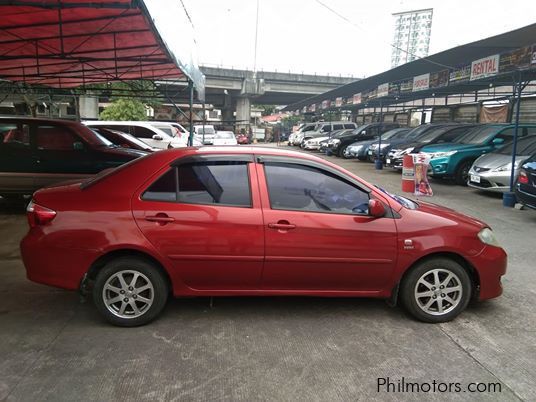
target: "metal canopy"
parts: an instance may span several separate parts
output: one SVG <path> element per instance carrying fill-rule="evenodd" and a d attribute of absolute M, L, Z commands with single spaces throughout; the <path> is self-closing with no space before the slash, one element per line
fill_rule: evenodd
<path fill-rule="evenodd" d="M 181 63 L 162 39 L 160 32 L 146 6 L 149 2 L 130 0 L 114 0 L 82 1 L 72 0 L 8 1 L 0 0 L 0 78 L 34 85 L 38 84 L 58 88 L 69 88 L 102 82 L 132 80 L 179 79 L 184 78 L 199 84 L 199 75 L 204 79 L 201 73 L 196 75 L 197 65 L 192 66 L 191 59 L 184 62 L 189 68 L 180 68 Z M 204 94 L 202 83 L 195 89 Z M 177 28 L 176 35 L 181 36 L 181 29 Z"/>
<path fill-rule="evenodd" d="M 376 88 L 380 85 L 410 79 L 423 74 L 432 73 L 448 69 L 452 71 L 468 64 L 475 60 L 496 54 L 500 54 L 534 44 L 536 36 L 536 23 L 522 28 L 481 40 L 460 46 L 408 63 L 387 71 L 343 86 L 285 107 L 283 111 L 293 111 L 329 100 L 334 100 L 341 97 L 347 98 L 359 93 Z M 420 99 L 472 92 L 487 88 L 491 86 L 512 85 L 518 80 L 528 81 L 536 79 L 536 72 L 534 64 L 532 70 L 520 71 L 513 71 L 506 74 L 498 74 L 494 76 L 462 83 L 450 83 L 446 86 L 406 93 L 375 98 L 358 105 L 344 105 L 343 108 L 362 108 L 393 104 Z"/>

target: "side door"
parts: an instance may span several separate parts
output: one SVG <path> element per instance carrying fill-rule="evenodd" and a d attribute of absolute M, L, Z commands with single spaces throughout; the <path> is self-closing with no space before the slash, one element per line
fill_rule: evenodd
<path fill-rule="evenodd" d="M 86 177 L 97 172 L 98 172 L 90 147 L 75 133 L 68 128 L 60 124 L 55 124 L 51 122 L 37 122 L 34 126 L 33 137 L 36 166 L 35 175 L 35 187 L 39 188 L 66 180 Z"/>
<path fill-rule="evenodd" d="M 148 128 L 141 126 L 133 126 L 135 125 L 129 127 L 130 134 L 138 138 L 150 146 L 156 148 L 163 149 L 167 149 L 171 141 L 171 137 L 164 134 L 159 136 L 153 131 Z"/>
<path fill-rule="evenodd" d="M 36 167 L 35 161 L 31 147 L 30 136 L 30 128 L 29 124 L 18 121 L 0 120 L 0 191 L 7 193 L 31 193 L 35 189 L 34 184 L 34 174 Z"/>
<path fill-rule="evenodd" d="M 133 196 L 132 203 L 133 214 L 139 228 L 158 252 L 172 263 L 175 275 L 189 288 L 199 290 L 216 290 L 221 291 L 258 289 L 261 275 L 264 255 L 264 237 L 262 212 L 252 155 L 221 156 L 213 155 L 201 157 L 182 157 L 171 166 L 167 166 Z"/>
<path fill-rule="evenodd" d="M 374 293 L 386 285 L 396 264 L 396 244 L 397 234 L 394 219 L 389 217 L 375 218 L 368 215 L 369 192 L 350 178 L 343 176 L 338 172 L 313 163 L 277 158 L 263 157 L 258 169 L 265 225 L 266 254 L 262 282 L 262 289 L 287 290 L 357 291 Z"/>

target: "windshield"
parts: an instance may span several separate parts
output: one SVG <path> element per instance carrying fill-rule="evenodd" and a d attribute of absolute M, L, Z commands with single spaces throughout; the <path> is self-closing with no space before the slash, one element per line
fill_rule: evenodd
<path fill-rule="evenodd" d="M 396 129 L 385 132 L 381 136 L 382 141 L 385 140 L 389 139 L 399 134 L 401 134 L 408 130 L 405 129 Z"/>
<path fill-rule="evenodd" d="M 100 140 L 101 144 L 100 145 L 97 141 L 96 145 L 105 146 L 109 147 L 114 145 L 113 143 L 103 136 L 97 132 L 93 130 L 91 130 L 98 138 Z"/>
<path fill-rule="evenodd" d="M 516 156 L 525 155 L 531 155 L 536 153 L 536 136 L 531 136 L 518 139 L 517 143 L 516 152 Z M 511 155 L 513 150 L 513 142 L 501 148 L 496 152 L 500 154 Z"/>
<path fill-rule="evenodd" d="M 440 127 L 433 129 L 430 130 L 418 138 L 420 142 L 424 143 L 428 143 L 434 140 L 440 136 L 451 128 L 452 127 L 449 126 L 445 127 Z"/>
<path fill-rule="evenodd" d="M 302 131 L 302 132 L 311 131 L 315 129 L 315 125 L 307 125 L 309 126 L 305 126 Z"/>
<path fill-rule="evenodd" d="M 431 129 L 431 126 L 426 124 L 422 125 L 421 125 L 414 128 L 408 132 L 406 137 L 404 137 L 408 139 L 412 139 L 416 138 L 428 130 Z"/>
<path fill-rule="evenodd" d="M 480 127 L 470 131 L 464 136 L 458 140 L 459 143 L 464 144 L 480 144 L 485 142 L 493 135 L 497 133 L 500 127 L 494 126 L 483 126 L 485 127 Z"/>
<path fill-rule="evenodd" d="M 196 128 L 197 133 L 202 135 L 203 134 L 215 134 L 215 131 L 213 127 L 209 127 L 208 126 L 204 127 L 200 127 Z"/>
<path fill-rule="evenodd" d="M 234 138 L 234 134 L 230 132 L 218 132 L 220 133 L 216 133 L 215 138 L 222 139 L 230 139 Z"/>

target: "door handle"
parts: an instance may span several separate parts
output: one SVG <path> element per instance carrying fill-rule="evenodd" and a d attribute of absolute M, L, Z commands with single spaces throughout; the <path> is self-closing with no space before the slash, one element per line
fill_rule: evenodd
<path fill-rule="evenodd" d="M 297 225 L 291 224 L 287 221 L 279 221 L 276 223 L 269 223 L 268 226 L 269 228 L 279 230 L 288 230 L 295 229 Z"/>
<path fill-rule="evenodd" d="M 156 222 L 160 224 L 160 225 L 164 225 L 168 223 L 174 222 L 175 220 L 174 218 L 170 217 L 164 213 L 158 213 L 158 214 L 151 216 L 147 216 L 146 215 L 145 220 L 152 222 Z"/>

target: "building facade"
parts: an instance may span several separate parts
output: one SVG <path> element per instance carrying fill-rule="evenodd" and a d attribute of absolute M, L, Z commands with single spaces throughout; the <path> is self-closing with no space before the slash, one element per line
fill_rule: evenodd
<path fill-rule="evenodd" d="M 423 9 L 391 14 L 395 19 L 395 27 L 393 41 L 393 46 L 391 60 L 391 68 L 393 68 L 419 58 L 426 57 L 429 51 L 429 45 L 431 33 L 433 9 Z"/>

